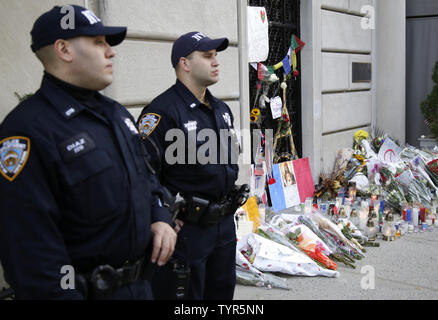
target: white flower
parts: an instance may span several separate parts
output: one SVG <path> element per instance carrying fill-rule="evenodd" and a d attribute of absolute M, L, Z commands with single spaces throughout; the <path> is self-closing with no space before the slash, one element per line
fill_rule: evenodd
<path fill-rule="evenodd" d="M 270 82 L 275 82 L 279 80 L 279 78 L 275 75 L 277 74 L 271 74 L 268 80 Z"/>
<path fill-rule="evenodd" d="M 281 87 L 284 91 L 287 87 L 287 84 L 284 82 L 281 83 Z"/>

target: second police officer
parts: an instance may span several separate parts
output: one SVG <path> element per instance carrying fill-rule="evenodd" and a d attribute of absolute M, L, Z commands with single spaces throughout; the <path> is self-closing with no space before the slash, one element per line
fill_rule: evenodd
<path fill-rule="evenodd" d="M 207 88 L 219 81 L 219 64 L 216 53 L 227 49 L 229 42 L 227 38 L 212 39 L 199 32 L 190 32 L 179 37 L 173 44 L 171 56 L 172 65 L 175 70 L 177 79 L 175 84 L 152 101 L 142 112 L 137 122 L 138 129 L 144 137 L 145 145 L 150 153 L 155 155 L 153 165 L 160 173 L 160 181 L 175 195 L 179 193 L 184 199 L 186 204 L 177 218 L 178 241 L 175 250 L 175 258 L 190 265 L 190 279 L 188 290 L 188 299 L 232 299 L 236 283 L 235 264 L 236 236 L 233 215 L 238 207 L 236 197 L 239 193 L 235 185 L 238 175 L 237 158 L 239 154 L 239 148 L 233 125 L 234 120 L 232 112 L 227 104 L 213 96 Z M 164 269 L 158 272 L 154 278 L 153 289 L 158 298 L 172 299 L 173 294 L 165 291 L 165 279 L 170 279 Z M 175 155 L 170 149 L 177 153 L 183 150 L 185 154 L 176 155 L 177 161 L 173 161 Z M 201 161 L 200 154 L 213 161 Z M 212 148 L 202 148 L 204 141 Z M 208 137 L 198 138 L 205 133 Z M 207 134 L 213 132 L 214 136 Z"/>

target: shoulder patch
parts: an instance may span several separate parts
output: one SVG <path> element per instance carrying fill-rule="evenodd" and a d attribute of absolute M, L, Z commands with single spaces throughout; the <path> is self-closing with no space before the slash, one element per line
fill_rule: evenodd
<path fill-rule="evenodd" d="M 152 133 L 159 123 L 161 119 L 161 116 L 157 114 L 153 113 L 147 113 L 141 117 L 138 123 L 138 129 L 141 134 L 141 135 L 148 136 Z"/>
<path fill-rule="evenodd" d="M 30 152 L 30 139 L 26 137 L 16 136 L 12 136 L 4 139 L 0 141 L 0 172 L 2 176 L 11 182 L 17 177 L 24 167 L 28 159 Z"/>

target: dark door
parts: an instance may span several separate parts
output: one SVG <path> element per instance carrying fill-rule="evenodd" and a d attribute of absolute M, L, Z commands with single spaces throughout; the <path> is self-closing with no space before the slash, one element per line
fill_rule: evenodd
<path fill-rule="evenodd" d="M 272 66 L 283 60 L 287 53 L 291 43 L 291 38 L 294 34 L 300 37 L 300 0 L 248 0 L 248 6 L 254 6 L 265 7 L 267 13 L 269 24 L 269 55 L 267 61 L 261 62 L 266 66 Z M 286 100 L 290 118 L 292 125 L 293 136 L 296 150 L 300 159 L 302 156 L 302 148 L 301 107 L 301 75 L 296 78 L 293 77 L 287 81 L 287 95 Z M 251 107 L 257 106 L 256 98 L 257 92 L 257 71 L 250 66 L 250 73 L 249 77 L 250 85 L 250 99 Z M 269 106 L 262 113 L 263 117 L 263 121 L 261 125 L 261 129 L 274 129 L 274 135 L 277 128 L 277 120 L 273 120 Z M 271 98 L 277 95 L 282 96 L 282 92 L 279 88 L 279 84 L 271 87 L 267 96 Z M 275 71 L 281 82 L 283 78 L 283 69 L 281 68 Z M 299 53 L 297 59 L 298 64 L 297 69 L 301 71 L 301 61 Z M 285 140 L 280 147 L 287 148 L 288 143 Z"/>
<path fill-rule="evenodd" d="M 407 0 L 406 5 L 407 22 L 406 23 L 406 96 L 406 143 L 415 146 L 419 146 L 419 138 L 423 135 L 427 136 L 429 132 L 424 122 L 424 118 L 420 108 L 421 102 L 425 100 L 432 90 L 434 84 L 432 80 L 432 74 L 433 68 L 438 59 L 438 0 Z"/>

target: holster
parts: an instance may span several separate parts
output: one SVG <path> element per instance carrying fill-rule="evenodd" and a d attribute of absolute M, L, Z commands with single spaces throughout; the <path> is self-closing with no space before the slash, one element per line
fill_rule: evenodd
<path fill-rule="evenodd" d="M 232 190 L 222 201 L 218 202 L 209 201 L 209 200 L 193 196 L 185 196 L 185 206 L 178 215 L 178 218 L 186 222 L 206 226 L 215 224 L 221 221 L 225 217 L 234 214 L 238 208 L 244 204 L 247 200 L 249 195 L 249 186 L 246 184 L 239 186 L 234 186 Z"/>

